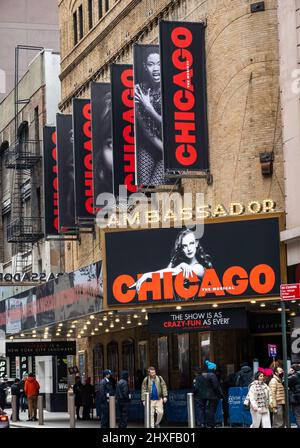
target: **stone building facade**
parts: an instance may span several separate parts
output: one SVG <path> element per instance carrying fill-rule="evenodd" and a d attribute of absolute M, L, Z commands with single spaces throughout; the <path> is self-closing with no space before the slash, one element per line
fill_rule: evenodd
<path fill-rule="evenodd" d="M 276 205 L 276 211 L 284 211 L 285 203 L 280 93 L 279 86 L 279 59 L 277 0 L 264 0 L 261 10 L 252 8 L 252 0 L 123 0 L 103 2 L 79 0 L 59 0 L 59 15 L 61 38 L 61 87 L 62 91 L 60 110 L 65 113 L 72 113 L 72 97 L 90 98 L 90 81 L 109 81 L 109 64 L 114 63 L 132 63 L 132 44 L 137 42 L 145 44 L 158 44 L 158 20 L 205 22 L 207 91 L 210 171 L 214 179 L 210 186 L 204 178 L 182 179 L 183 192 L 204 192 L 205 204 L 211 204 L 213 209 L 220 203 L 228 209 L 231 202 L 249 203 L 254 200 L 261 202 L 270 198 Z M 93 376 L 93 345 L 101 343 L 105 348 L 109 342 L 117 341 L 120 359 L 122 359 L 122 343 L 129 338 L 138 341 L 144 338 L 148 339 L 148 361 L 157 363 L 157 344 L 144 334 L 145 330 L 138 327 L 134 330 L 125 330 L 78 340 L 79 351 L 85 354 L 84 361 L 88 374 Z M 96 236 L 82 234 L 80 242 L 66 242 L 66 270 L 71 271 L 101 258 L 100 230 L 96 228 Z M 226 353 L 226 362 L 236 366 L 251 349 L 248 345 L 252 343 L 242 332 L 232 333 L 225 341 L 220 332 L 211 336 L 210 346 L 215 345 L 215 356 L 220 360 Z M 262 173 L 263 166 L 261 153 L 268 154 L 274 173 L 267 176 Z M 198 335 L 192 335 L 189 348 L 199 346 Z M 191 363 L 199 363 L 199 350 L 195 349 Z M 103 352 L 104 367 L 110 367 L 106 351 Z M 135 343 L 135 354 L 138 361 L 138 345 Z M 99 5 L 105 8 L 99 13 Z M 169 354 L 173 357 L 169 342 Z M 238 346 L 237 351 L 231 349 Z"/>

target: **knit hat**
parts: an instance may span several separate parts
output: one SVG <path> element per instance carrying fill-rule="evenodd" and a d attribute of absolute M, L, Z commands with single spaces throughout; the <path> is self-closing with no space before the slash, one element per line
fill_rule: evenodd
<path fill-rule="evenodd" d="M 128 371 L 125 371 L 125 370 L 121 372 L 121 378 L 127 380 L 128 380 L 129 375 Z"/>
<path fill-rule="evenodd" d="M 112 374 L 111 370 L 107 369 L 105 370 L 104 370 L 103 374 L 104 376 L 111 375 Z"/>
<path fill-rule="evenodd" d="M 217 366 L 216 365 L 216 364 L 208 360 L 206 360 L 205 363 L 207 366 L 208 370 L 215 370 Z"/>

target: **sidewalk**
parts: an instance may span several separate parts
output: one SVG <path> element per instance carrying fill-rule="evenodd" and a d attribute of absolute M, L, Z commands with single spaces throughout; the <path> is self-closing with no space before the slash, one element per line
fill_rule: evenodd
<path fill-rule="evenodd" d="M 12 422 L 10 419 L 10 428 L 33 428 L 37 429 L 50 428 L 70 428 L 70 423 L 69 414 L 64 412 L 49 412 L 44 409 L 44 425 L 39 425 L 38 421 L 34 422 L 26 421 L 28 416 L 27 411 L 19 414 L 21 421 L 17 422 Z M 92 420 L 86 421 L 76 420 L 76 428 L 100 428 L 100 422 L 96 417 Z M 128 422 L 128 428 L 143 428 L 144 426 L 143 421 L 139 422 Z M 171 427 L 187 427 L 187 426 L 175 424 L 167 424 L 162 422 L 161 426 L 166 428 Z M 10 418 L 12 410 L 11 409 L 5 409 L 5 411 Z"/>

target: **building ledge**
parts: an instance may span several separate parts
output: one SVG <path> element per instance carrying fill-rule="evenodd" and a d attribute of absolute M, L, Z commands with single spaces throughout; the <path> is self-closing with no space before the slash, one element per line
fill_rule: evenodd
<path fill-rule="evenodd" d="M 300 240 L 300 227 L 295 227 L 291 229 L 290 229 L 280 232 L 280 238 L 281 242 L 285 242 L 288 243 L 296 240 Z"/>

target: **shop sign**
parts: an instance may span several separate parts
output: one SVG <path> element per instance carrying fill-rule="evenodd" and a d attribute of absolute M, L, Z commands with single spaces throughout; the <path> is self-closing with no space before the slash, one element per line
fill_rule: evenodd
<path fill-rule="evenodd" d="M 284 284 L 280 285 L 280 295 L 282 300 L 295 300 L 300 299 L 300 283 L 295 283 L 297 284 Z"/>
<path fill-rule="evenodd" d="M 175 312 L 149 313 L 148 318 L 149 331 L 152 333 L 178 333 L 194 331 L 230 330 L 240 328 L 247 329 L 247 315 L 245 309 L 234 309 L 210 310 L 191 310 Z"/>
<path fill-rule="evenodd" d="M 268 356 L 272 358 L 276 358 L 277 354 L 277 345 L 273 344 L 268 344 Z"/>
<path fill-rule="evenodd" d="M 6 359 L 2 359 L 4 358 L 0 359 L 0 378 L 4 378 L 7 377 L 7 363 Z"/>
<path fill-rule="evenodd" d="M 107 302 L 109 306 L 136 304 L 173 304 L 179 301 L 191 301 L 198 302 L 215 299 L 221 300 L 239 298 L 279 296 L 280 290 L 280 247 L 278 218 L 271 218 L 208 223 L 204 227 L 204 234 L 200 237 L 194 230 L 170 228 L 107 232 L 105 234 L 107 285 Z"/>
<path fill-rule="evenodd" d="M 68 389 L 68 381 L 67 372 L 68 374 L 67 367 L 67 356 L 58 356 L 56 357 L 57 377 L 57 393 L 66 393 Z"/>
<path fill-rule="evenodd" d="M 48 356 L 71 355 L 76 355 L 76 341 L 40 342 L 18 342 L 6 343 L 6 356 Z"/>

